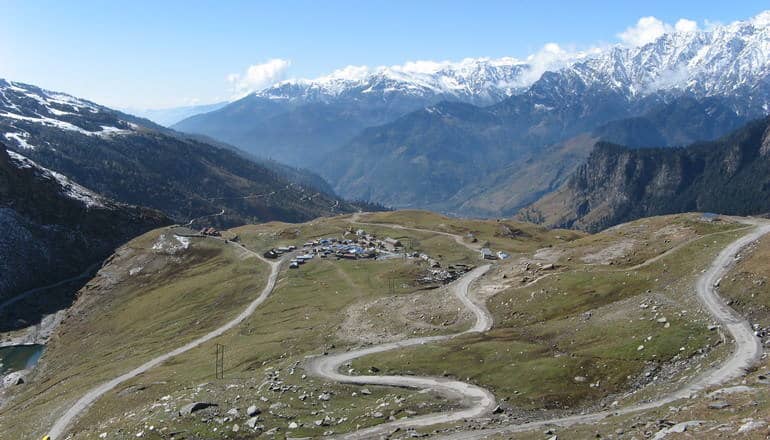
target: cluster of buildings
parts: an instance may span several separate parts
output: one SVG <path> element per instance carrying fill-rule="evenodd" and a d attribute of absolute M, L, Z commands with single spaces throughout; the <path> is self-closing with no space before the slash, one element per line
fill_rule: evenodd
<path fill-rule="evenodd" d="M 296 269 L 315 258 L 330 258 L 356 260 L 364 259 L 409 258 L 426 262 L 428 269 L 416 281 L 422 284 L 441 284 L 450 282 L 458 278 L 473 267 L 463 264 L 455 264 L 444 268 L 439 261 L 424 253 L 407 251 L 411 243 L 404 244 L 401 240 L 389 237 L 381 239 L 360 229 L 355 231 L 350 230 L 341 238 L 333 237 L 321 238 L 306 242 L 299 246 L 290 245 L 273 248 L 263 254 L 265 258 L 276 259 L 288 254 L 293 255 L 288 267 Z M 508 258 L 503 252 L 504 257 L 499 258 Z"/>
<path fill-rule="evenodd" d="M 321 258 L 334 257 L 338 259 L 349 259 L 353 260 L 397 257 L 404 248 L 398 239 L 390 238 L 380 239 L 362 230 L 357 230 L 352 238 L 341 238 L 333 237 L 323 238 L 307 242 L 302 245 L 301 250 L 304 254 L 291 259 L 290 268 L 296 268 L 317 256 Z M 266 252 L 263 256 L 273 259 L 278 258 L 285 254 L 298 251 L 297 246 L 285 246 L 272 249 Z"/>

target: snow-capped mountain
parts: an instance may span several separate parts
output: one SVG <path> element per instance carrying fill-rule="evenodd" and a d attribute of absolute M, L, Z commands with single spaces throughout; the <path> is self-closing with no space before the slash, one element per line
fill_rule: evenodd
<path fill-rule="evenodd" d="M 754 100 L 761 99 L 766 106 L 770 89 L 768 82 L 770 71 L 770 10 L 748 20 L 719 26 L 705 31 L 674 32 L 665 34 L 649 44 L 630 48 L 615 46 L 592 57 L 582 60 L 555 72 L 560 78 L 561 87 L 554 87 L 554 91 L 564 95 L 587 89 L 601 89 L 618 91 L 632 99 L 662 92 L 677 93 L 688 93 L 698 97 L 740 95 L 751 95 Z M 535 83 L 534 87 L 542 91 L 543 87 Z"/>
<path fill-rule="evenodd" d="M 369 128 L 330 154 L 347 159 L 330 164 L 324 174 L 342 195 L 354 198 L 369 198 L 388 205 L 441 209 L 460 214 L 477 213 L 459 210 L 471 202 L 489 209 L 494 203 L 468 199 L 483 193 L 498 194 L 497 202 L 506 194 L 517 193 L 522 196 L 508 206 L 513 210 L 530 195 L 518 188 L 498 189 L 491 182 L 493 175 L 504 185 L 509 179 L 500 177 L 500 173 L 512 175 L 534 167 L 542 185 L 528 182 L 530 193 L 539 194 L 549 191 L 575 162 L 562 164 L 548 151 L 569 146 L 573 158 L 586 159 L 596 139 L 609 134 L 633 145 L 668 146 L 710 139 L 723 135 L 737 126 L 767 113 L 770 100 L 770 12 L 750 19 L 702 31 L 668 33 L 641 47 L 612 47 L 586 57 L 560 69 L 546 72 L 528 88 L 488 107 L 444 103 L 434 104 L 384 125 Z M 489 210 L 486 215 L 511 214 Z M 603 130 L 598 129 L 613 121 L 619 122 Z"/>
<path fill-rule="evenodd" d="M 480 59 L 466 59 L 456 63 L 446 62 L 424 62 L 408 63 L 402 66 L 379 67 L 372 69 L 365 67 L 350 67 L 336 71 L 329 75 L 312 80 L 302 79 L 285 80 L 253 94 L 255 96 L 272 100 L 308 103 L 317 102 L 331 102 L 349 99 L 385 99 L 399 95 L 429 99 L 437 96 L 481 105 L 493 103 L 524 89 L 526 85 L 523 75 L 532 68 L 527 62 L 511 58 L 490 59 L 481 57 Z"/>

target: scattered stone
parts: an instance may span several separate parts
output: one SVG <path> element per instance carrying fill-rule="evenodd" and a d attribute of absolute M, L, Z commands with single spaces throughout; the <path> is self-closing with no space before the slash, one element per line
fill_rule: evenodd
<path fill-rule="evenodd" d="M 252 405 L 247 408 L 247 414 L 249 417 L 253 417 L 257 415 L 261 414 L 261 409 L 254 405 Z"/>
<path fill-rule="evenodd" d="M 330 394 L 326 393 L 323 393 L 318 396 L 318 400 L 325 401 L 329 401 L 331 397 Z"/>
<path fill-rule="evenodd" d="M 233 418 L 237 418 L 239 414 L 238 409 L 234 408 L 230 408 L 232 409 L 228 410 L 226 414 L 227 414 Z"/>
<path fill-rule="evenodd" d="M 663 324 L 667 323 L 667 319 L 666 317 L 662 317 L 657 319 L 657 322 Z"/>
<path fill-rule="evenodd" d="M 240 428 L 238 424 L 234 424 L 231 429 L 232 429 L 233 432 L 237 432 L 241 429 Z"/>
<path fill-rule="evenodd" d="M 724 409 L 730 406 L 729 402 L 723 401 L 716 401 L 718 402 L 713 402 L 708 405 L 709 408 L 719 410 Z"/>
<path fill-rule="evenodd" d="M 384 417 L 383 413 L 378 411 L 379 412 L 374 412 L 372 415 L 373 418 L 382 418 Z"/>
<path fill-rule="evenodd" d="M 246 423 L 247 426 L 252 429 L 256 429 L 257 423 L 259 422 L 259 418 L 257 417 L 251 417 Z"/>
<path fill-rule="evenodd" d="M 288 426 L 289 429 L 296 429 L 300 426 L 295 422 L 290 422 Z"/>
<path fill-rule="evenodd" d="M 583 383 L 587 381 L 587 378 L 583 376 L 575 376 L 573 380 L 577 383 Z"/>
<path fill-rule="evenodd" d="M 645 348 L 644 345 L 640 345 L 637 347 L 637 351 L 641 351 Z"/>
<path fill-rule="evenodd" d="M 360 393 L 363 395 L 371 395 L 371 391 L 367 388 L 364 388 L 360 390 Z"/>
<path fill-rule="evenodd" d="M 493 413 L 494 414 L 499 414 L 504 412 L 503 408 L 499 405 L 498 405 L 494 408 Z"/>
<path fill-rule="evenodd" d="M 699 426 L 704 422 L 695 420 L 693 421 L 682 422 L 658 431 L 652 440 L 660 440 L 664 438 L 669 434 L 676 433 L 682 433 L 686 432 L 690 428 Z"/>

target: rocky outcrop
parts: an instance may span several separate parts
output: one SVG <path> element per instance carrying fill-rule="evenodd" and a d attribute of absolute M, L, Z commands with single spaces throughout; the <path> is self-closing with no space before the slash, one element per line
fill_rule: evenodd
<path fill-rule="evenodd" d="M 769 119 L 763 119 L 751 123 L 727 136 L 714 142 L 698 143 L 685 148 L 660 148 L 634 149 L 606 143 L 597 144 L 588 159 L 574 173 L 559 190 L 546 196 L 520 213 L 521 218 L 555 227 L 569 227 L 594 231 L 642 217 L 691 211 L 704 211 L 740 215 L 760 214 L 770 211 L 770 161 L 767 156 Z"/>

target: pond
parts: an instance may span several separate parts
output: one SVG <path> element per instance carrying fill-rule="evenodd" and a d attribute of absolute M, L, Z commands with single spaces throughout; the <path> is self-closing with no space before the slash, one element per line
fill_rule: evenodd
<path fill-rule="evenodd" d="M 38 361 L 42 355 L 44 349 L 44 345 L 16 345 L 18 346 L 0 347 L 0 376 L 7 374 L 11 372 L 33 367 Z"/>

